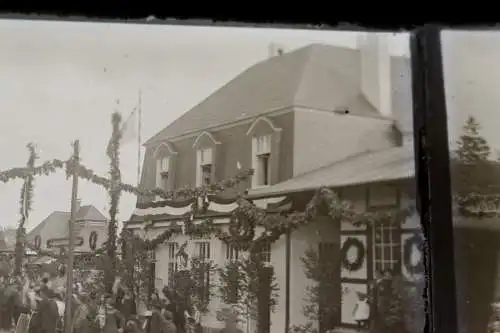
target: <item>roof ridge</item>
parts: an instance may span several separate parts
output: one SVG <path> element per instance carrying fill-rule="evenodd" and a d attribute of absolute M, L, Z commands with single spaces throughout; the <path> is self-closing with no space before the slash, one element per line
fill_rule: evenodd
<path fill-rule="evenodd" d="M 304 61 L 302 66 L 301 71 L 297 85 L 293 94 L 293 106 L 298 103 L 297 102 L 297 98 L 301 91 L 301 89 L 305 81 L 304 79 L 307 72 L 307 70 L 311 65 L 311 60 L 313 56 L 313 51 L 314 45 L 318 45 L 316 44 L 311 44 L 307 46 L 299 49 L 297 50 L 304 50 L 306 53 L 305 57 L 306 57 L 305 61 Z M 309 49 L 309 52 L 306 52 L 306 50 Z"/>

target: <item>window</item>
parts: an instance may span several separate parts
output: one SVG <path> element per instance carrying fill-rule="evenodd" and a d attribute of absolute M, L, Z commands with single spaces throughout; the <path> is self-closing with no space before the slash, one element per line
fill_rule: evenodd
<path fill-rule="evenodd" d="M 198 274 L 198 282 L 197 289 L 198 297 L 203 301 L 208 301 L 210 297 L 210 273 L 209 266 L 211 265 L 209 261 L 210 257 L 210 241 L 199 241 L 194 243 L 195 246 L 194 251 L 194 257 L 200 259 Z"/>
<path fill-rule="evenodd" d="M 376 273 L 389 269 L 399 269 L 399 265 L 401 261 L 401 245 L 400 230 L 398 226 L 388 225 L 381 225 L 373 228 L 374 260 L 374 268 Z"/>
<path fill-rule="evenodd" d="M 209 185 L 212 181 L 212 165 L 210 164 L 206 164 L 208 165 L 203 165 L 201 166 L 202 172 L 202 185 Z"/>
<path fill-rule="evenodd" d="M 203 261 L 209 260 L 210 258 L 210 242 L 202 241 L 204 242 L 195 242 L 195 248 L 194 257 L 199 259 Z"/>
<path fill-rule="evenodd" d="M 170 161 L 169 157 L 164 157 L 157 160 L 157 166 L 156 187 L 160 188 L 165 190 L 168 189 L 168 185 L 169 167 Z"/>
<path fill-rule="evenodd" d="M 177 262 L 175 258 L 175 256 L 178 250 L 178 243 L 174 242 L 171 242 L 167 243 L 167 279 L 169 288 L 173 288 L 174 278 L 175 273 L 177 270 Z"/>
<path fill-rule="evenodd" d="M 256 254 L 258 254 L 263 262 L 268 262 L 268 264 L 271 260 L 271 243 L 267 243 L 267 241 L 265 244 L 261 245 L 255 250 L 256 252 Z"/>
<path fill-rule="evenodd" d="M 270 154 L 268 153 L 266 154 L 262 154 L 257 156 L 258 164 L 257 163 L 258 168 L 256 169 L 258 170 L 257 174 L 258 176 L 257 185 L 262 186 L 270 185 L 269 184 L 269 174 L 270 174 L 269 170 L 270 162 L 269 164 Z"/>
<path fill-rule="evenodd" d="M 262 135 L 264 136 L 254 137 L 254 167 L 255 171 L 254 182 L 253 186 L 265 186 L 270 185 L 270 168 L 271 146 L 271 135 Z"/>
<path fill-rule="evenodd" d="M 239 258 L 239 252 L 237 248 L 232 245 L 228 244 L 226 244 L 226 260 L 231 260 L 229 261 L 238 260 Z"/>
<path fill-rule="evenodd" d="M 197 180 L 197 186 L 206 185 L 212 183 L 213 179 L 213 160 L 212 156 L 213 152 L 211 148 L 206 148 L 198 150 L 198 157 Z"/>

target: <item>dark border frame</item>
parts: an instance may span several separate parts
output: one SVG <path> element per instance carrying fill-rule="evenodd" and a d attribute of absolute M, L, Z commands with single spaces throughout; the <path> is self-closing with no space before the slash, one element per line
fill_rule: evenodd
<path fill-rule="evenodd" d="M 418 189 L 417 194 L 417 207 L 420 213 L 423 230 L 428 246 L 426 253 L 425 263 L 427 276 L 426 283 L 427 302 L 426 327 L 426 332 L 443 332 L 452 333 L 458 331 L 454 260 L 453 231 L 451 200 L 450 172 L 445 92 L 441 48 L 441 29 L 436 26 L 425 26 L 412 34 L 410 44 L 411 50 L 414 133 L 415 165 L 415 170 Z"/>

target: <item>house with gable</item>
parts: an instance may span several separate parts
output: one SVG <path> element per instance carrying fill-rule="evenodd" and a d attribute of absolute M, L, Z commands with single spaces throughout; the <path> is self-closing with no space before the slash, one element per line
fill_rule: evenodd
<path fill-rule="evenodd" d="M 54 211 L 35 227 L 28 232 L 26 239 L 32 250 L 54 251 L 57 255 L 62 250 L 63 252 L 68 241 L 69 221 L 71 217 L 71 212 Z M 107 219 L 97 208 L 92 205 L 83 205 L 78 208 L 76 216 L 75 235 L 75 255 L 89 253 L 96 249 L 100 248 L 107 238 Z M 37 260 L 44 260 L 42 257 Z"/>
<path fill-rule="evenodd" d="M 389 56 L 386 42 L 380 38 L 366 38 L 358 50 L 329 45 L 314 44 L 288 52 L 279 51 L 243 72 L 147 141 L 141 184 L 145 188 L 159 187 L 167 190 L 187 186 L 198 186 L 234 176 L 241 169 L 254 169 L 254 175 L 237 189 L 259 207 L 275 212 L 280 210 L 301 211 L 319 187 L 326 186 L 335 190 L 359 210 L 380 210 L 400 207 L 414 201 L 414 170 L 411 85 L 409 58 Z M 418 259 L 418 249 L 411 247 L 412 255 L 403 253 L 405 241 L 421 231 L 418 216 L 411 216 L 401 227 L 356 227 L 347 223 L 335 225 L 321 215 L 311 224 L 283 236 L 267 248 L 267 259 L 272 265 L 279 288 L 278 303 L 274 312 L 269 309 L 260 318 L 268 323 L 259 327 L 268 332 L 286 332 L 290 326 L 305 324 L 308 320 L 302 312 L 307 288 L 311 283 L 305 276 L 301 258 L 309 247 L 318 249 L 321 256 L 335 263 L 331 277 L 339 288 L 330 298 L 340 309 L 326 320 L 314 323 L 322 331 L 334 327 L 355 325 L 352 315 L 357 292 L 366 292 L 377 271 L 384 269 L 400 269 L 407 277 L 413 275 L 401 263 L 404 256 Z M 170 281 L 175 269 L 175 249 L 187 240 L 189 254 L 212 260 L 220 266 L 234 257 L 235 251 L 217 239 L 189 239 L 183 235 L 178 235 L 156 249 L 156 287 L 160 289 Z M 146 237 L 154 237 L 173 225 L 182 223 L 183 215 L 190 211 L 190 202 L 175 202 L 141 197 L 133 214 L 125 226 Z M 207 212 L 193 219 L 203 219 L 209 216 L 223 228 L 227 227 L 230 214 L 238 206 L 229 193 L 223 197 L 209 196 Z M 364 246 L 364 254 L 356 270 L 348 270 L 340 264 L 341 247 L 349 239 L 356 239 Z M 222 327 L 215 314 L 223 302 L 215 296 L 211 301 L 210 311 L 202 317 L 202 326 L 215 329 Z M 153 227 L 144 232 L 144 222 L 153 222 Z M 355 257 L 359 254 L 348 251 L 347 255 Z"/>

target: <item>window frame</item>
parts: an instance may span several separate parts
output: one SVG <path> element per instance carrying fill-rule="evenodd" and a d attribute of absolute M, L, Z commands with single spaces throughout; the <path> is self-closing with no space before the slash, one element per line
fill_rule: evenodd
<path fill-rule="evenodd" d="M 271 170 L 272 150 L 272 146 L 273 134 L 263 134 L 252 137 L 252 154 L 253 168 L 255 173 L 252 179 L 252 188 L 257 188 L 266 187 L 271 185 Z M 265 158 L 266 162 L 267 162 L 266 166 L 263 166 L 261 161 Z M 264 170 L 265 167 L 268 170 Z"/>
<path fill-rule="evenodd" d="M 371 234 L 373 240 L 372 245 L 373 274 L 376 274 L 387 269 L 400 271 L 401 267 L 402 252 L 401 231 L 401 227 L 395 224 L 381 224 L 372 227 Z M 389 255 L 387 256 L 386 249 L 389 249 Z M 378 233 L 381 237 L 376 237 Z"/>
<path fill-rule="evenodd" d="M 200 186 L 207 185 L 205 181 L 205 174 L 203 168 L 209 166 L 210 168 L 210 183 L 214 183 L 214 166 L 215 168 L 214 159 L 214 148 L 212 147 L 197 148 L 197 157 L 196 164 L 197 162 L 196 171 L 196 186 Z"/>
<path fill-rule="evenodd" d="M 176 258 L 175 257 L 177 252 L 179 248 L 179 243 L 177 242 L 166 242 L 165 244 L 167 248 L 167 281 L 167 285 L 170 289 L 174 287 L 174 276 L 178 269 L 177 262 Z"/>

